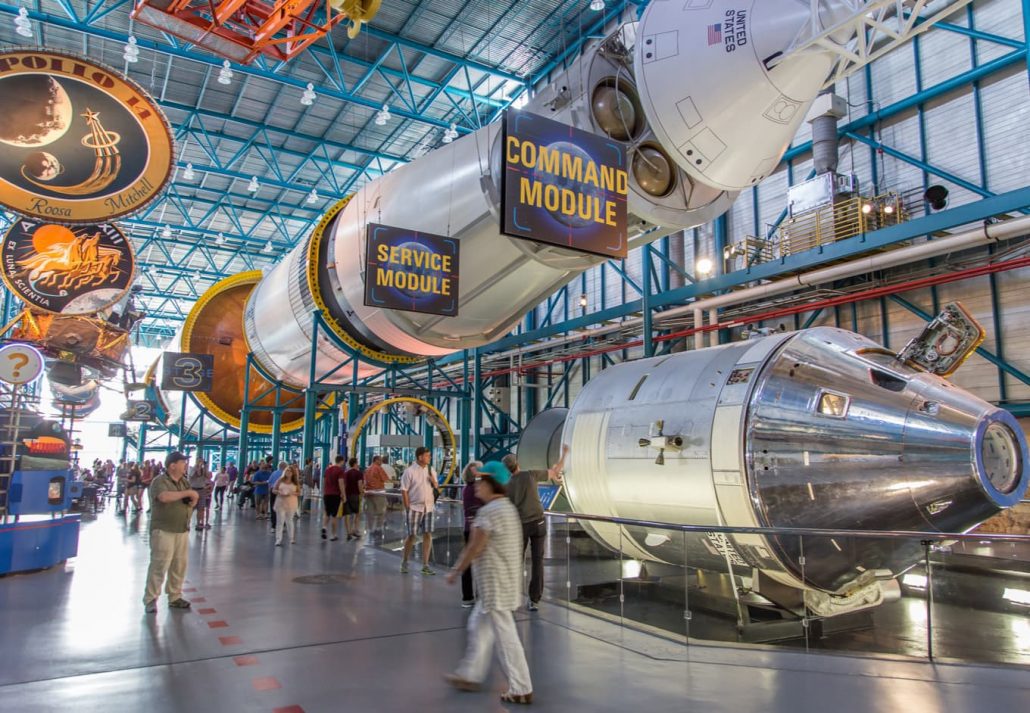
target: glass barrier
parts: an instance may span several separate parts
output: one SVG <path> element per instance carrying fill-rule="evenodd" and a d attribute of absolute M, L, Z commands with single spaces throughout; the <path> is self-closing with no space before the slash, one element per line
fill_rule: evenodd
<path fill-rule="evenodd" d="M 566 513 L 547 513 L 541 615 L 556 623 L 577 627 L 614 626 L 684 645 L 711 643 L 788 648 L 794 650 L 1030 666 L 1030 535 L 935 535 L 916 533 L 690 527 Z M 436 505 L 433 564 L 442 569 L 454 565 L 464 545 L 464 520 L 461 499 L 443 498 Z M 398 497 L 393 496 L 382 537 L 368 542 L 399 553 L 404 537 L 404 513 Z M 526 548 L 524 592 L 528 601 L 532 559 Z"/>

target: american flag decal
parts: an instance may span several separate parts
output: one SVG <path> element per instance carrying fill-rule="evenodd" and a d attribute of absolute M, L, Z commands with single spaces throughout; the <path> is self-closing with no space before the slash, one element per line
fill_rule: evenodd
<path fill-rule="evenodd" d="M 711 46 L 722 43 L 722 23 L 716 23 L 708 26 L 708 45 Z"/>

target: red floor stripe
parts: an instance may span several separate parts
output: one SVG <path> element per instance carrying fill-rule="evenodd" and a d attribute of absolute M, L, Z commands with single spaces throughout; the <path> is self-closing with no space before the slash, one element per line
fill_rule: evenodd
<path fill-rule="evenodd" d="M 223 637 L 218 637 L 220 643 L 224 646 L 236 645 L 240 645 L 243 643 L 241 638 L 238 636 L 225 636 Z"/>
<path fill-rule="evenodd" d="M 305 713 L 303 708 L 298 705 L 293 705 L 289 706 L 283 707 L 278 707 L 273 709 L 273 713 Z"/>
<path fill-rule="evenodd" d="M 279 689 L 282 687 L 279 681 L 274 677 L 266 676 L 264 677 L 260 677 L 253 679 L 252 684 L 255 690 L 260 691 L 266 691 Z"/>
<path fill-rule="evenodd" d="M 257 656 L 249 655 L 244 656 L 238 656 L 234 657 L 234 661 L 237 666 L 247 666 L 259 664 L 259 660 Z"/>
<path fill-rule="evenodd" d="M 203 597 L 196 597 L 191 600 L 192 603 L 206 603 L 206 599 Z"/>
<path fill-rule="evenodd" d="M 195 592 L 198 590 L 195 588 L 184 588 L 182 591 L 185 593 L 190 593 Z"/>
<path fill-rule="evenodd" d="M 221 620 L 211 621 L 207 622 L 208 627 L 213 629 L 220 628 L 226 628 L 230 625 L 226 622 Z"/>
<path fill-rule="evenodd" d="M 199 614 L 204 616 L 216 613 L 216 609 L 212 608 L 202 608 L 197 610 Z"/>

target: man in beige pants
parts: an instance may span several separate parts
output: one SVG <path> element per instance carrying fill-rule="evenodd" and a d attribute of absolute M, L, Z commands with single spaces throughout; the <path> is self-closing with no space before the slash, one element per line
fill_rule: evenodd
<path fill-rule="evenodd" d="M 151 507 L 150 534 L 151 555 L 144 597 L 144 606 L 147 613 L 157 612 L 157 600 L 167 575 L 166 590 L 169 608 L 190 609 L 190 602 L 182 597 L 182 587 L 188 562 L 188 531 L 192 512 L 199 499 L 199 494 L 190 487 L 185 477 L 189 457 L 177 451 L 166 456 L 165 472 L 153 480 L 150 486 Z"/>

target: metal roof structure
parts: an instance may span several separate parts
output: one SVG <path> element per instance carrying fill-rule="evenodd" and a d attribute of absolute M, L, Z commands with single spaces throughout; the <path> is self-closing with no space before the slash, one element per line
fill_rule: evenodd
<path fill-rule="evenodd" d="M 450 127 L 463 134 L 499 118 L 504 109 L 570 56 L 615 16 L 637 12 L 644 2 L 609 1 L 603 12 L 591 11 L 588 0 L 385 0 L 376 18 L 353 40 L 342 26 L 291 62 L 279 63 L 260 57 L 249 66 L 232 65 L 228 85 L 220 81 L 223 59 L 131 19 L 129 0 L 38 0 L 26 6 L 35 39 L 19 38 L 12 23 L 20 7 L 0 1 L 0 43 L 6 46 L 32 45 L 73 51 L 118 69 L 149 91 L 167 114 L 176 141 L 177 161 L 173 180 L 161 198 L 120 224 L 135 244 L 147 318 L 140 329 L 144 341 L 171 336 L 203 290 L 221 278 L 244 270 L 268 268 L 300 240 L 332 204 L 378 176 L 437 147 Z M 139 60 L 130 63 L 123 57 L 130 35 L 136 39 Z M 374 117 L 384 106 L 389 108 L 390 120 L 378 126 Z M 310 83 L 316 96 L 309 106 L 299 101 Z"/>

